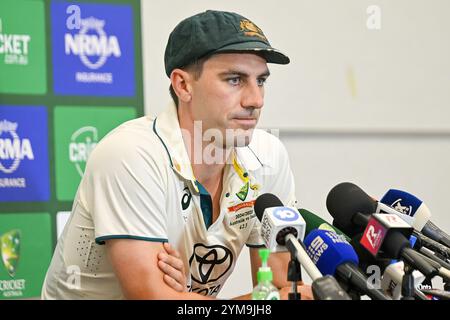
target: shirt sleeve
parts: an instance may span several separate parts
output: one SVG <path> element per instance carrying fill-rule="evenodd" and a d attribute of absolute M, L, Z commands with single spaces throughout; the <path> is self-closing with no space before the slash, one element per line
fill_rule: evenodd
<path fill-rule="evenodd" d="M 153 150 L 147 145 L 153 141 L 143 140 L 127 133 L 120 133 L 106 137 L 99 143 L 90 156 L 82 186 L 88 209 L 93 217 L 96 243 L 103 244 L 105 240 L 123 238 L 163 242 L 168 241 L 165 209 L 165 193 L 167 182 L 167 174 L 164 174 L 164 160 L 153 143 Z"/>

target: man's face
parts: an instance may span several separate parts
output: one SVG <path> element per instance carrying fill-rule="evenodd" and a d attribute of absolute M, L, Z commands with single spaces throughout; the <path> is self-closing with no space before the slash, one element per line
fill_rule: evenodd
<path fill-rule="evenodd" d="M 256 54 L 238 53 L 215 54 L 204 63 L 203 70 L 199 79 L 192 82 L 192 116 L 195 121 L 202 121 L 203 132 L 209 129 L 214 129 L 222 134 L 224 140 L 220 142 L 221 146 L 244 146 L 250 143 L 253 130 L 257 124 L 264 101 L 264 83 L 269 75 L 266 60 Z"/>

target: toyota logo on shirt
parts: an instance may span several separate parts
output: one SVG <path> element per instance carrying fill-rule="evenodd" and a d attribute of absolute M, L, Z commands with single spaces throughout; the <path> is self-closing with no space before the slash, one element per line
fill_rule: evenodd
<path fill-rule="evenodd" d="M 220 245 L 207 246 L 199 243 L 194 245 L 194 250 L 189 262 L 192 280 L 200 284 L 205 284 L 216 281 L 219 279 L 229 271 L 232 265 L 233 259 L 233 255 L 230 249 Z"/>

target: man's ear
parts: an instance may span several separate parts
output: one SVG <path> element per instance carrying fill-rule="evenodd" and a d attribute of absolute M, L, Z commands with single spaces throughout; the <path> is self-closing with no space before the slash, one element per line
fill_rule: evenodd
<path fill-rule="evenodd" d="M 171 74 L 170 78 L 172 86 L 180 101 L 187 103 L 191 101 L 192 97 L 192 87 L 189 82 L 192 80 L 192 76 L 187 72 L 180 69 L 174 69 Z"/>

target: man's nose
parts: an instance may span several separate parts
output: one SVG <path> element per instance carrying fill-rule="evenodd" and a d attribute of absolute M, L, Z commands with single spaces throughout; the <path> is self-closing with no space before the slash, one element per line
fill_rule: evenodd
<path fill-rule="evenodd" d="M 248 83 L 243 93 L 242 98 L 242 107 L 247 108 L 255 108 L 259 109 L 263 107 L 264 101 L 264 89 L 256 83 Z"/>

